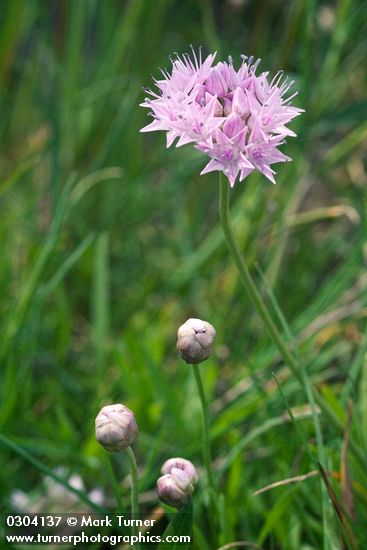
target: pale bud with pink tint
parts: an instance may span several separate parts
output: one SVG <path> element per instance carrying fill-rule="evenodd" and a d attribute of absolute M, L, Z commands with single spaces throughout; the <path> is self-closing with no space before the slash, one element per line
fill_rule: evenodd
<path fill-rule="evenodd" d="M 194 487 L 198 479 L 195 467 L 190 461 L 180 458 L 174 458 L 165 462 L 161 470 L 164 475 L 159 478 L 157 482 L 157 492 L 160 499 L 163 502 L 168 505 L 178 509 L 187 504 L 190 500 L 194 491 Z"/>
<path fill-rule="evenodd" d="M 114 404 L 103 407 L 97 416 L 95 422 L 95 432 L 97 441 L 107 450 L 111 452 L 119 452 L 124 450 L 134 443 L 138 433 L 138 427 L 133 412 L 127 407 L 121 404 Z"/>
<path fill-rule="evenodd" d="M 208 359 L 212 352 L 212 348 L 216 333 L 215 329 L 209 322 L 194 318 L 190 318 L 178 329 L 177 336 L 177 348 L 182 358 L 186 363 L 193 364 L 198 364 Z"/>

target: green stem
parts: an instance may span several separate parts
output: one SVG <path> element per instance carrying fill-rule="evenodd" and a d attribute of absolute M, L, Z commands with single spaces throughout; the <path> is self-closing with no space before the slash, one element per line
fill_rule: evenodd
<path fill-rule="evenodd" d="M 203 455 L 205 467 L 206 468 L 208 485 L 210 489 L 215 490 L 214 485 L 212 469 L 211 453 L 210 438 L 210 432 L 208 411 L 208 407 L 204 389 L 198 365 L 192 365 L 195 378 L 198 390 L 202 408 L 203 422 Z"/>
<path fill-rule="evenodd" d="M 241 280 L 255 306 L 267 329 L 270 336 L 278 348 L 285 361 L 292 370 L 297 379 L 301 382 L 301 376 L 298 370 L 298 366 L 297 362 L 289 351 L 270 315 L 266 306 L 252 278 L 244 260 L 235 237 L 230 218 L 229 203 L 230 191 L 228 182 L 220 176 L 220 185 L 219 208 L 220 220 L 229 250 L 238 270 Z"/>
<path fill-rule="evenodd" d="M 118 513 L 123 515 L 124 511 L 124 507 L 123 505 L 120 486 L 111 463 L 111 457 L 110 453 L 104 453 L 104 459 L 106 471 L 108 477 L 112 487 L 115 497 L 117 505 Z"/>
<path fill-rule="evenodd" d="M 131 475 L 131 512 L 133 516 L 132 520 L 133 519 L 139 519 L 136 517 L 139 513 L 138 490 L 138 475 L 137 466 L 134 454 L 130 446 L 125 451 L 125 453 L 129 462 L 130 469 Z M 134 531 L 134 535 L 138 535 L 138 531 L 136 526 L 134 526 L 133 531 Z"/>
<path fill-rule="evenodd" d="M 269 335 L 277 347 L 285 362 L 290 368 L 293 374 L 304 388 L 304 384 L 301 368 L 297 361 L 289 350 L 287 345 L 272 319 L 270 314 L 260 294 L 248 269 L 238 245 L 231 222 L 229 206 L 230 192 L 228 183 L 220 174 L 219 183 L 219 214 L 222 227 L 228 248 L 236 266 L 241 280 L 260 316 L 264 323 Z M 316 401 L 325 416 L 332 425 L 342 434 L 344 433 L 344 425 L 320 394 L 312 386 L 312 391 Z M 358 459 L 364 466 L 366 463 L 366 458 L 361 451 L 360 447 L 351 438 L 350 443 L 350 447 Z"/>

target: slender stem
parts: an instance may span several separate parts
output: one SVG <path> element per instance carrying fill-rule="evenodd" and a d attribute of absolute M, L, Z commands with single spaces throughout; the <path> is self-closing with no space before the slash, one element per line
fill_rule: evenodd
<path fill-rule="evenodd" d="M 125 451 L 125 453 L 129 462 L 130 469 L 131 475 L 131 512 L 133 516 L 132 520 L 133 519 L 139 519 L 135 516 L 139 514 L 138 489 L 138 475 L 137 466 L 134 454 L 130 446 Z M 133 529 L 134 535 L 138 535 L 138 528 L 134 525 Z"/>
<path fill-rule="evenodd" d="M 236 266 L 241 280 L 251 299 L 264 323 L 269 335 L 276 345 L 285 362 L 290 368 L 293 374 L 304 388 L 304 384 L 301 368 L 296 359 L 289 350 L 287 345 L 272 319 L 270 314 L 260 294 L 248 269 L 238 245 L 231 222 L 229 206 L 230 191 L 228 183 L 220 174 L 219 183 L 219 214 L 222 227 L 228 248 Z M 316 401 L 331 424 L 340 432 L 344 433 L 344 426 L 342 422 L 330 407 L 323 397 L 311 386 Z M 350 447 L 362 464 L 366 465 L 366 458 L 361 451 L 360 447 L 351 438 L 350 443 Z"/>
<path fill-rule="evenodd" d="M 106 470 L 107 475 L 111 484 L 115 497 L 117 505 L 118 511 L 120 514 L 124 514 L 124 507 L 123 505 L 120 486 L 113 469 L 111 462 L 111 457 L 110 453 L 104 453 L 104 459 Z"/>
<path fill-rule="evenodd" d="M 208 407 L 204 389 L 198 365 L 192 365 L 195 378 L 198 390 L 202 408 L 203 422 L 203 453 L 204 463 L 206 468 L 208 485 L 210 488 L 214 490 L 214 485 L 212 469 L 210 438 L 209 418 L 208 413 Z"/>
<path fill-rule="evenodd" d="M 202 448 L 203 452 L 203 459 L 207 474 L 207 478 L 209 502 L 209 522 L 211 535 L 215 541 L 217 534 L 216 522 L 218 513 L 217 506 L 216 491 L 214 483 L 212 468 L 210 433 L 209 415 L 209 411 L 204 388 L 200 372 L 199 365 L 193 364 L 192 366 L 196 382 L 201 403 L 203 422 L 203 444 Z"/>
<path fill-rule="evenodd" d="M 219 211 L 222 227 L 229 250 L 238 270 L 242 282 L 254 304 L 268 331 L 270 336 L 277 346 L 285 361 L 289 366 L 299 381 L 301 381 L 301 376 L 298 370 L 297 362 L 288 349 L 271 317 L 265 304 L 253 280 L 244 260 L 235 237 L 230 219 L 229 202 L 230 191 L 228 183 L 220 176 L 220 184 Z"/>

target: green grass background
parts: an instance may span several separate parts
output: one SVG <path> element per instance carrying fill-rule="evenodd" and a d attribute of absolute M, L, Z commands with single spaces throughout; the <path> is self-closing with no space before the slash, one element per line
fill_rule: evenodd
<path fill-rule="evenodd" d="M 190 316 L 208 319 L 217 329 L 215 355 L 201 367 L 211 404 L 213 456 L 221 497 L 219 501 L 221 521 L 215 537 L 209 534 L 204 471 L 195 498 L 195 549 L 212 550 L 232 541 L 248 541 L 267 549 L 302 550 L 340 548 L 366 548 L 367 490 L 367 406 L 366 151 L 367 125 L 366 68 L 367 42 L 366 5 L 358 0 L 330 2 L 298 0 L 223 1 L 137 0 L 3 0 L 0 5 L 0 251 L 0 363 L 0 506 L 11 510 L 15 490 L 24 491 L 32 503 L 48 502 L 44 473 L 63 466 L 63 480 L 76 473 L 82 477 L 86 492 L 102 487 L 109 510 L 115 506 L 104 452 L 94 440 L 94 418 L 102 405 L 122 401 L 134 411 L 141 431 L 135 448 L 140 471 L 143 511 L 148 514 L 159 504 L 153 489 L 164 459 L 182 455 L 202 467 L 200 406 L 192 374 L 175 350 L 177 328 Z M 275 482 L 315 470 L 317 447 L 308 399 L 278 355 L 244 291 L 226 249 L 217 214 L 218 189 L 217 174 L 198 176 L 206 158 L 189 147 L 166 150 L 163 133 L 140 134 L 138 130 L 148 122 L 147 111 L 138 107 L 159 68 L 170 67 L 169 55 L 188 51 L 191 44 L 207 53 L 216 49 L 239 64 L 241 53 L 262 58 L 261 70 L 285 70 L 301 92 L 293 103 L 307 110 L 291 127 L 299 134 L 283 148 L 294 162 L 279 166 L 276 187 L 255 173 L 232 191 L 232 211 L 239 242 L 268 302 L 270 287 L 285 314 L 312 379 L 345 425 L 349 401 L 352 409 L 351 431 L 366 461 L 358 462 L 349 451 L 346 441 L 320 416 L 325 453 L 325 467 L 340 506 L 350 518 L 350 530 L 344 531 L 318 475 L 253 496 L 254 491 Z M 127 465 L 118 457 L 113 457 L 112 466 L 119 480 L 127 474 Z M 123 501 L 128 507 L 128 487 L 121 486 Z M 287 406 L 292 407 L 296 420 L 289 420 Z"/>

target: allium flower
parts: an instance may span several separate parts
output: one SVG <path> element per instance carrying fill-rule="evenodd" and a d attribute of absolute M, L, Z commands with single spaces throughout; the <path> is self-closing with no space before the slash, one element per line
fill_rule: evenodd
<path fill-rule="evenodd" d="M 119 452 L 127 448 L 134 443 L 138 433 L 138 427 L 133 413 L 129 408 L 121 404 L 116 404 L 103 407 L 95 419 L 95 431 L 97 441 L 107 450 L 111 452 Z"/>
<path fill-rule="evenodd" d="M 290 102 L 297 92 L 288 97 L 286 95 L 294 82 L 283 78 L 283 71 L 279 71 L 269 83 L 267 71 L 256 76 L 256 71 L 260 61 L 243 56 L 240 68 L 236 71 L 231 58 L 226 62 L 220 62 L 213 66 L 216 53 L 209 55 L 203 62 L 200 53 L 198 58 L 193 49 L 193 59 L 187 54 L 172 60 L 172 74 L 162 70 L 163 78 L 155 81 L 158 91 L 145 90 L 152 97 L 145 99 L 141 106 L 149 108 L 154 120 L 140 131 L 144 132 L 162 130 L 167 132 L 167 148 L 177 139 L 176 147 L 192 142 L 196 148 L 208 155 L 211 159 L 200 174 L 216 170 L 222 171 L 227 177 L 232 188 L 238 176 L 240 181 L 255 170 L 262 172 L 271 182 L 275 183 L 274 173 L 271 164 L 292 160 L 277 148 L 285 142 L 285 137 L 297 135 L 285 125 L 304 110 L 293 106 Z"/>
<path fill-rule="evenodd" d="M 192 462 L 186 459 L 182 458 L 171 458 L 166 461 L 163 465 L 161 469 L 162 474 L 170 474 L 176 469 L 184 471 L 189 478 L 191 483 L 195 484 L 198 480 L 198 477 L 196 469 Z"/>
<path fill-rule="evenodd" d="M 165 503 L 175 508 L 180 508 L 189 502 L 190 499 L 193 492 L 193 487 L 187 474 L 181 470 L 176 470 L 174 474 L 167 474 L 160 477 L 157 482 L 157 492 L 160 499 Z"/>
<path fill-rule="evenodd" d="M 189 364 L 197 364 L 202 362 L 209 358 L 212 352 L 213 343 L 216 336 L 216 332 L 213 326 L 209 322 L 193 318 L 189 318 L 184 324 L 179 327 L 177 334 L 177 348 L 183 360 Z"/>
<path fill-rule="evenodd" d="M 166 461 L 161 470 L 164 475 L 159 478 L 157 482 L 157 491 L 160 499 L 167 504 L 176 508 L 180 508 L 189 502 L 193 493 L 195 484 L 197 483 L 198 478 L 196 470 L 193 464 L 188 460 L 181 458 L 174 458 Z"/>

